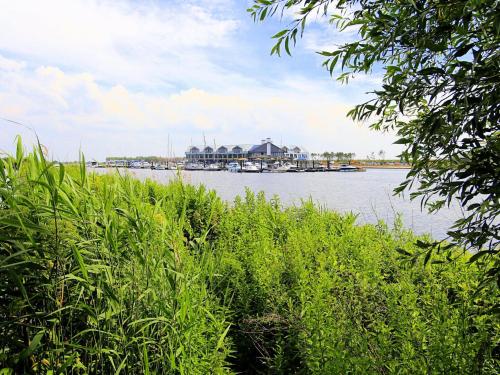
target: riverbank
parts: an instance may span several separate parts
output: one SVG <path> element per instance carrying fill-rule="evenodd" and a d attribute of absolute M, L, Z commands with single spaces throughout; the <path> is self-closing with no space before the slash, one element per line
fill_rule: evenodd
<path fill-rule="evenodd" d="M 419 262 L 412 267 L 404 254 L 415 253 L 417 236 L 398 225 L 391 229 L 382 223 L 356 226 L 356 215 L 338 213 L 317 207 L 311 202 L 285 208 L 276 200 L 248 192 L 231 206 L 223 202 L 215 193 L 177 180 L 165 185 L 116 174 L 88 174 L 83 165 L 65 168 L 45 161 L 42 153 L 25 157 L 20 153 L 15 157 L 0 161 L 0 199 L 2 303 L 0 313 L 4 318 L 0 333 L 3 337 L 0 366 L 16 373 L 76 372 L 91 373 L 312 373 L 472 373 L 479 367 L 486 375 L 495 373 L 497 363 L 491 352 L 498 339 L 497 321 L 485 318 L 472 296 L 479 281 L 476 265 L 467 265 L 467 254 L 450 263 L 438 255 L 426 266 Z M 494 302 L 484 289 L 478 296 L 483 307 Z"/>
<path fill-rule="evenodd" d="M 407 165 L 370 165 L 358 164 L 354 164 L 357 166 L 367 169 L 405 169 L 409 170 L 411 167 Z"/>

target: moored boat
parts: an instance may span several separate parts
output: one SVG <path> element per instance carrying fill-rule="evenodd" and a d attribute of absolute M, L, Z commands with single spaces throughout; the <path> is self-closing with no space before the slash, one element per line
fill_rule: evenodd
<path fill-rule="evenodd" d="M 246 173 L 260 173 L 260 169 L 258 166 L 251 162 L 245 162 L 241 170 L 241 172 Z"/>
<path fill-rule="evenodd" d="M 365 169 L 356 167 L 355 166 L 343 164 L 338 168 L 334 171 L 341 172 L 358 172 L 365 171 Z"/>
<path fill-rule="evenodd" d="M 214 163 L 209 165 L 204 168 L 205 171 L 220 171 L 222 169 L 218 163 Z"/>
<path fill-rule="evenodd" d="M 232 161 L 234 162 L 230 162 L 226 165 L 226 169 L 230 172 L 236 173 L 241 171 L 241 167 L 239 163 Z"/>
<path fill-rule="evenodd" d="M 199 163 L 190 163 L 186 164 L 184 169 L 187 170 L 204 170 L 204 168 L 203 164 Z"/>

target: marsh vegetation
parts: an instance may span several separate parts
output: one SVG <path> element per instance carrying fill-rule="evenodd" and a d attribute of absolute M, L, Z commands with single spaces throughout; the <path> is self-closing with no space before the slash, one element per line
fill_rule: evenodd
<path fill-rule="evenodd" d="M 498 366 L 498 316 L 487 312 L 498 296 L 488 289 L 478 290 L 480 262 L 471 264 L 460 249 L 437 254 L 425 267 L 423 261 L 402 255 L 416 251 L 418 238 L 398 225 L 390 229 L 384 224 L 356 226 L 354 215 L 341 215 L 305 201 L 301 206 L 284 208 L 277 199 L 267 200 L 250 192 L 229 205 L 203 187 L 192 187 L 179 180 L 163 186 L 151 181 L 142 182 L 128 176 L 88 174 L 84 162 L 71 168 L 47 161 L 39 149 L 25 156 L 20 143 L 16 155 L 0 160 L 0 368 L 3 373 L 152 374 L 264 373 L 268 374 L 419 373 L 496 373 Z"/>

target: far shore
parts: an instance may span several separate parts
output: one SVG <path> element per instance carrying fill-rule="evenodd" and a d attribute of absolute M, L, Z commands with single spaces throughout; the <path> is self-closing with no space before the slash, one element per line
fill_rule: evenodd
<path fill-rule="evenodd" d="M 353 164 L 355 165 L 363 168 L 370 169 L 409 169 L 412 168 L 408 165 L 371 165 L 357 164 Z"/>

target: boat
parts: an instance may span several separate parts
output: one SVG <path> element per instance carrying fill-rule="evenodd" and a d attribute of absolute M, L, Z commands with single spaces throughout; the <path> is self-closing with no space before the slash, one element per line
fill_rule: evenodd
<path fill-rule="evenodd" d="M 339 172 L 357 172 L 359 171 L 357 167 L 349 165 L 342 164 L 337 170 Z"/>
<path fill-rule="evenodd" d="M 289 172 L 290 168 L 290 165 L 288 163 L 281 166 L 276 167 L 273 171 L 273 172 L 278 173 L 284 173 Z"/>
<path fill-rule="evenodd" d="M 154 169 L 157 170 L 164 170 L 168 169 L 166 165 L 162 164 L 156 164 L 158 165 L 154 166 Z"/>
<path fill-rule="evenodd" d="M 230 162 L 226 165 L 226 169 L 230 172 L 239 172 L 241 171 L 241 167 L 239 163 L 235 162 Z"/>
<path fill-rule="evenodd" d="M 209 165 L 204 168 L 205 171 L 220 171 L 222 169 L 218 163 L 214 163 Z"/>
<path fill-rule="evenodd" d="M 204 170 L 204 168 L 203 164 L 199 163 L 192 162 L 185 165 L 185 170 Z"/>
<path fill-rule="evenodd" d="M 251 162 L 245 162 L 241 170 L 241 172 L 246 173 L 259 173 L 261 172 L 259 167 L 253 163 Z"/>
<path fill-rule="evenodd" d="M 152 166 L 152 164 L 146 161 L 143 161 L 141 164 L 141 168 L 146 169 L 150 169 Z"/>
<path fill-rule="evenodd" d="M 299 168 L 297 165 L 290 164 L 289 167 L 288 171 L 286 172 L 303 172 L 304 170 Z"/>

